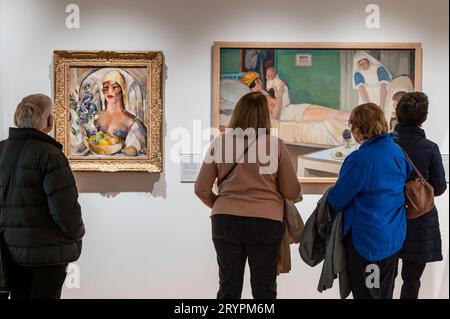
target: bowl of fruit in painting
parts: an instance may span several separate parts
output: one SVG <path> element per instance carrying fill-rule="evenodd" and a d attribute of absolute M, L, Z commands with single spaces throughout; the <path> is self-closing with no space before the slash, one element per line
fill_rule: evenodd
<path fill-rule="evenodd" d="M 86 146 L 95 154 L 102 155 L 112 155 L 117 153 L 121 151 L 123 147 L 123 143 L 120 140 L 118 136 L 108 134 L 100 131 L 88 137 L 84 137 L 83 141 Z"/>

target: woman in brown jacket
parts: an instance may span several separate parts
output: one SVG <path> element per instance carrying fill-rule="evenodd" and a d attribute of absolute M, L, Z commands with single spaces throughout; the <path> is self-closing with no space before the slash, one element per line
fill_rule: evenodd
<path fill-rule="evenodd" d="M 254 92 L 242 97 L 235 107 L 229 126 L 226 131 L 213 141 L 202 166 L 195 184 L 195 193 L 212 211 L 212 235 L 219 267 L 220 287 L 216 297 L 220 299 L 241 299 L 245 264 L 248 258 L 251 275 L 252 296 L 257 299 L 268 298 L 276 298 L 277 265 L 280 243 L 283 233 L 284 197 L 295 201 L 300 197 L 301 189 L 286 147 L 281 140 L 270 134 L 271 125 L 267 99 L 262 93 Z M 212 189 L 217 178 L 218 189 L 217 194 Z"/>

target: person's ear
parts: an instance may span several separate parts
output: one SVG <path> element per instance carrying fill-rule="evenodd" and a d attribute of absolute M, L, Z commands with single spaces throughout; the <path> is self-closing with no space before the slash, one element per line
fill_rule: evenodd
<path fill-rule="evenodd" d="M 351 133 L 355 141 L 359 144 L 361 144 L 360 141 L 359 134 L 352 129 L 351 128 Z"/>
<path fill-rule="evenodd" d="M 51 114 L 47 117 L 46 126 L 43 130 L 44 133 L 48 134 L 53 128 L 53 122 L 54 124 L 53 115 Z"/>
<path fill-rule="evenodd" d="M 49 129 L 49 132 L 53 129 L 54 121 L 53 115 L 51 114 L 50 114 L 47 119 L 47 125 Z"/>

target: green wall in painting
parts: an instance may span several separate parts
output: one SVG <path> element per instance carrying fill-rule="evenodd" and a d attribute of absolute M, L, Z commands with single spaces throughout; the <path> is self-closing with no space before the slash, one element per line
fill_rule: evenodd
<path fill-rule="evenodd" d="M 220 68 L 220 72 L 223 73 L 227 73 L 240 72 L 241 57 L 240 53 L 240 49 L 221 49 Z"/>
<path fill-rule="evenodd" d="M 326 106 L 332 108 L 339 109 L 340 101 L 340 55 L 339 50 L 302 50 L 280 49 L 275 51 L 275 64 L 280 78 L 285 81 L 289 89 L 290 98 L 292 104 L 309 103 Z M 306 67 L 299 67 L 295 66 L 295 57 L 296 53 L 308 53 L 312 54 L 312 66 Z"/>

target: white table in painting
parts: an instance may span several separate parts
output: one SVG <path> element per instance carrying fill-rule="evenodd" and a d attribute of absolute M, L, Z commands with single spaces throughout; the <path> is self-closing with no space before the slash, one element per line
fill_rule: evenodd
<path fill-rule="evenodd" d="M 312 177 L 315 175 L 310 172 L 311 170 L 323 172 L 330 175 L 332 174 L 337 176 L 344 161 L 345 157 L 339 158 L 336 156 L 332 156 L 337 152 L 348 153 L 348 154 L 357 149 L 357 147 L 353 147 L 349 149 L 345 149 L 344 145 L 339 146 L 306 154 L 298 157 L 298 177 Z"/>

